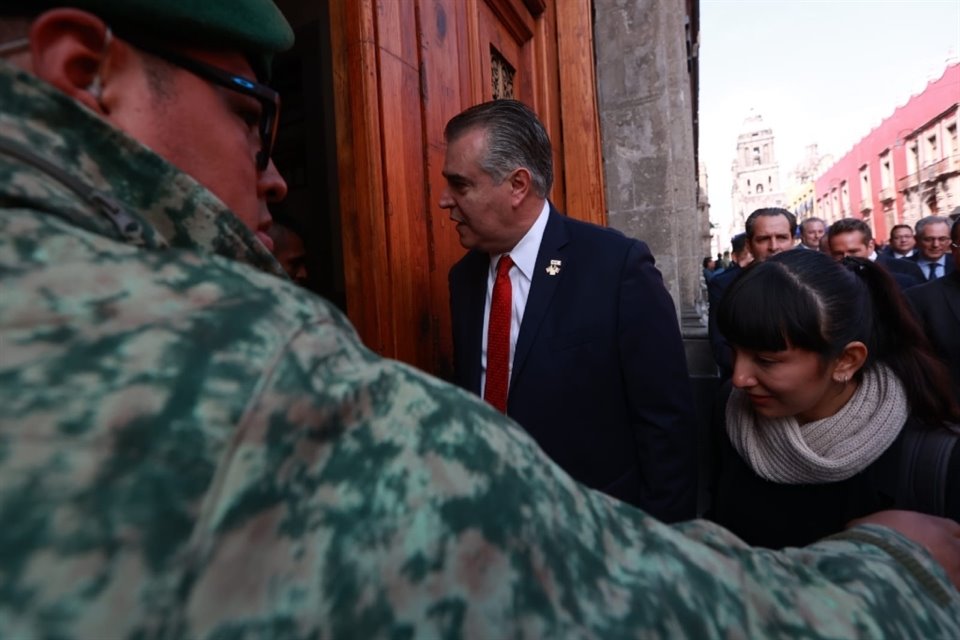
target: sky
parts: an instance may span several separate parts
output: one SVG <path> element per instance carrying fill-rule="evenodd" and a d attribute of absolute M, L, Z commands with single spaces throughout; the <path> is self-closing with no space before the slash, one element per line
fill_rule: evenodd
<path fill-rule="evenodd" d="M 736 152 L 736 139 L 752 107 L 773 130 L 782 186 L 809 143 L 817 143 L 821 154 L 831 153 L 837 159 L 931 80 L 940 77 L 950 58 L 955 62 L 960 51 L 960 0 L 700 0 L 699 99 L 700 161 L 706 165 L 712 221 L 728 225 L 731 206 L 731 164 Z"/>

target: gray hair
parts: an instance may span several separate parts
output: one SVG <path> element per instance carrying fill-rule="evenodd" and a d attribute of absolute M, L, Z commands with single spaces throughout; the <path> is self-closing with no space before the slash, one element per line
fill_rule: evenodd
<path fill-rule="evenodd" d="M 497 184 L 506 179 L 507 175 L 518 168 L 524 168 L 529 171 L 534 189 L 538 196 L 545 198 L 553 183 L 552 146 L 544 127 L 533 111 L 523 103 L 515 100 L 495 100 L 470 107 L 450 120 L 444 131 L 445 139 L 449 143 L 471 130 L 480 129 L 486 133 L 486 152 L 480 166 Z"/>
<path fill-rule="evenodd" d="M 826 227 L 825 221 L 820 218 L 816 217 L 809 217 L 800 222 L 799 225 L 801 231 L 805 231 L 807 223 L 819 223 L 825 227 Z"/>
<path fill-rule="evenodd" d="M 950 219 L 944 216 L 927 216 L 917 221 L 915 225 L 915 235 L 919 237 L 926 226 L 933 224 L 941 223 L 946 224 L 949 228 L 951 223 Z"/>

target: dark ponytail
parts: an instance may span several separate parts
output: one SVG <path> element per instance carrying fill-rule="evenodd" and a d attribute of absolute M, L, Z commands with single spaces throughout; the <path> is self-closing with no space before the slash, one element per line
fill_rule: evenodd
<path fill-rule="evenodd" d="M 910 310 L 908 303 L 895 282 L 885 269 L 870 261 L 862 258 L 847 257 L 842 260 L 842 265 L 858 276 L 867 288 L 873 309 L 870 319 L 871 329 L 868 333 L 867 347 L 870 354 L 868 362 L 882 362 L 897 375 L 904 387 L 911 407 L 911 413 L 925 423 L 932 424 L 960 419 L 960 410 L 953 395 L 947 371 L 942 362 L 935 356 L 928 339 Z"/>

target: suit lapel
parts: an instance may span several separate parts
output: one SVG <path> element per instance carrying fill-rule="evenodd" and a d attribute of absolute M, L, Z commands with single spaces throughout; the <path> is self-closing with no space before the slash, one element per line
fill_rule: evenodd
<path fill-rule="evenodd" d="M 515 349 L 511 379 L 511 388 L 522 373 L 524 364 L 545 317 L 553 297 L 563 277 L 567 267 L 563 262 L 563 250 L 569 239 L 564 217 L 555 210 L 552 205 L 538 253 L 533 275 L 530 292 L 525 308 L 522 322 Z M 551 260 L 560 261 L 560 270 L 551 267 Z"/>
<path fill-rule="evenodd" d="M 944 282 L 944 296 L 948 313 L 952 313 L 955 319 L 960 323 L 960 274 L 956 275 L 952 274 L 945 277 L 949 279 Z M 949 295 L 948 289 L 955 289 L 959 293 L 956 295 Z"/>
<path fill-rule="evenodd" d="M 465 338 L 468 348 L 465 355 L 470 358 L 463 363 L 469 376 L 468 383 L 470 390 L 479 395 L 481 391 L 481 372 L 482 336 L 484 319 L 485 301 L 489 263 L 489 255 L 483 252 L 471 252 L 469 261 L 467 265 L 468 271 L 465 275 L 465 304 L 464 315 L 461 319 L 465 324 Z"/>

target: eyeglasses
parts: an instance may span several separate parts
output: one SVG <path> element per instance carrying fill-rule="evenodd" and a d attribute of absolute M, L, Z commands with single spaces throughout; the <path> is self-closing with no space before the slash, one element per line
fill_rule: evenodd
<path fill-rule="evenodd" d="M 920 241 L 925 244 L 945 244 L 950 243 L 950 238 L 945 236 L 943 237 L 921 237 Z"/>
<path fill-rule="evenodd" d="M 261 104 L 261 111 L 258 129 L 261 145 L 256 157 L 258 171 L 265 171 L 269 164 L 276 138 L 280 108 L 280 97 L 276 90 L 242 76 L 235 75 L 219 68 L 180 54 L 158 47 L 153 44 L 139 41 L 131 41 L 132 45 L 164 60 L 212 83 L 254 98 Z"/>

